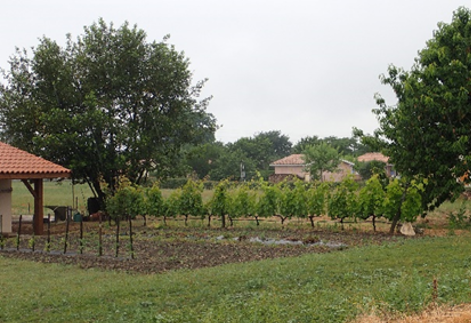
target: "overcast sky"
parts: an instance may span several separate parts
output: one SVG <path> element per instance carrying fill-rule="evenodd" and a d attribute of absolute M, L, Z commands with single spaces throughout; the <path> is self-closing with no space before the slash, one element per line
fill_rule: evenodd
<path fill-rule="evenodd" d="M 209 78 L 204 91 L 205 96 L 213 95 L 208 111 L 214 114 L 221 126 L 216 135 L 217 139 L 226 143 L 264 131 L 279 130 L 290 138 L 293 144 L 303 137 L 315 135 L 322 136 L 350 137 L 354 126 L 371 133 L 379 125 L 371 110 L 375 107 L 374 94 L 380 92 L 392 105 L 395 100 L 389 88 L 381 84 L 378 77 L 392 64 L 409 69 L 413 63 L 417 53 L 433 35 L 439 21 L 450 23 L 454 9 L 470 3 L 452 0 L 324 0 L 249 0 L 228 1 L 214 0 L 123 1 L 58 0 L 24 1 L 2 1 L 0 12 L 0 29 L 2 33 L 0 45 L 0 67 L 6 69 L 10 58 L 16 47 L 25 48 L 36 46 L 43 35 L 64 44 L 66 34 L 71 33 L 73 38 L 83 34 L 83 26 L 89 26 L 101 17 L 108 23 L 113 22 L 117 27 L 126 21 L 146 31 L 149 41 L 160 40 L 167 34 L 172 35 L 169 42 L 190 59 L 194 80 Z"/>

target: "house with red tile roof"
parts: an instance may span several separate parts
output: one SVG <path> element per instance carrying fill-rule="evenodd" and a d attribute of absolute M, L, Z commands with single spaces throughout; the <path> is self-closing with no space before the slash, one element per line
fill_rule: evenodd
<path fill-rule="evenodd" d="M 293 154 L 288 156 L 281 159 L 277 160 L 270 164 L 271 167 L 274 167 L 274 174 L 270 177 L 270 181 L 277 182 L 282 180 L 287 177 L 292 177 L 294 176 L 307 181 L 310 179 L 309 173 L 306 169 L 306 164 L 303 158 L 303 154 Z M 332 173 L 327 171 L 323 172 L 322 176 L 324 181 L 330 181 L 339 182 L 349 174 L 355 174 L 354 167 L 354 163 L 345 160 L 341 160 L 337 171 Z"/>
<path fill-rule="evenodd" d="M 27 188 L 34 198 L 34 210 L 33 225 L 35 234 L 43 234 L 43 179 L 63 178 L 67 178 L 71 176 L 71 170 L 19 149 L 5 143 L 0 142 L 0 206 L 1 226 L 0 230 L 3 234 L 11 232 L 11 211 L 12 191 L 11 180 L 21 180 Z"/>

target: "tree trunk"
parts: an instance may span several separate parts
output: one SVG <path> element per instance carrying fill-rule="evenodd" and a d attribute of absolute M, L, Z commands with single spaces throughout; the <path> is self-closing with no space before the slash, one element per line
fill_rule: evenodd
<path fill-rule="evenodd" d="M 102 191 L 100 183 L 98 180 L 92 182 L 95 193 L 96 192 L 99 203 L 100 209 L 102 211 L 104 211 L 105 202 L 106 196 L 104 192 Z"/>
<path fill-rule="evenodd" d="M 230 223 L 230 227 L 233 227 L 233 218 L 230 216 L 228 216 Z"/>
<path fill-rule="evenodd" d="M 225 216 L 224 214 L 220 216 L 222 217 L 221 221 L 222 219 L 222 228 L 225 228 L 226 227 Z"/>
<path fill-rule="evenodd" d="M 310 216 L 307 218 L 309 218 L 311 225 L 312 229 L 313 228 L 315 227 L 314 222 L 313 220 L 314 216 Z"/>
<path fill-rule="evenodd" d="M 258 216 L 255 216 L 256 224 L 258 227 L 260 223 L 259 224 L 259 220 Z"/>
<path fill-rule="evenodd" d="M 284 225 L 284 221 L 285 221 L 287 217 L 283 217 L 282 215 L 274 215 L 278 217 L 279 217 L 281 221 L 281 225 L 283 226 Z"/>
<path fill-rule="evenodd" d="M 189 215 L 185 215 L 185 222 L 184 220 L 185 226 L 187 226 L 188 216 Z"/>
<path fill-rule="evenodd" d="M 376 217 L 373 213 L 372 218 L 372 220 L 374 232 L 376 232 L 376 222 L 375 221 Z"/>
<path fill-rule="evenodd" d="M 395 231 L 397 224 L 401 217 L 402 209 L 402 205 L 405 199 L 410 183 L 408 182 L 407 182 L 404 188 L 404 191 L 401 198 L 401 202 L 396 213 L 396 214 L 393 219 L 392 222 L 389 232 L 390 235 L 393 235 Z"/>
<path fill-rule="evenodd" d="M 211 215 L 208 215 L 208 228 L 211 227 Z"/>

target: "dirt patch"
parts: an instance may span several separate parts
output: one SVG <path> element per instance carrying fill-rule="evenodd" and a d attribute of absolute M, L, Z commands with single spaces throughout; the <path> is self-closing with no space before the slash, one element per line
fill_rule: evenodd
<path fill-rule="evenodd" d="M 471 322 L 471 304 L 465 304 L 453 307 L 435 307 L 427 310 L 422 313 L 415 315 L 390 318 L 380 317 L 374 314 L 363 316 L 354 321 L 353 323 L 467 323 Z"/>
<path fill-rule="evenodd" d="M 145 228 L 141 225 L 133 226 L 133 252 L 130 248 L 129 228 L 124 226 L 120 231 L 118 256 L 116 256 L 116 227 L 107 223 L 102 224 L 102 256 L 99 255 L 98 223 L 84 223 L 84 239 L 80 240 L 78 223 L 71 223 L 67 246 L 65 243 L 65 223 L 51 225 L 50 243 L 47 243 L 47 236 L 32 237 L 32 227 L 24 224 L 19 246 L 14 236 L 5 241 L 4 249 L 0 252 L 1 256 L 25 259 L 47 263 L 73 264 L 85 268 L 96 268 L 145 273 L 157 273 L 172 270 L 208 267 L 231 263 L 238 263 L 272 258 L 289 257 L 310 253 L 338 252 L 350 247 L 371 244 L 379 244 L 404 238 L 400 236 L 390 236 L 384 233 L 341 231 L 337 232 L 308 229 L 261 229 L 233 228 L 225 229 L 215 228 L 175 226 L 162 227 L 151 223 Z"/>
<path fill-rule="evenodd" d="M 79 223 L 70 223 L 70 233 L 66 252 L 64 255 L 65 231 L 65 223 L 51 224 L 50 250 L 46 251 L 47 235 L 33 238 L 31 224 L 24 224 L 18 249 L 15 235 L 5 241 L 4 249 L 0 252 L 0 256 L 24 259 L 47 263 L 55 263 L 76 265 L 82 268 L 96 268 L 104 270 L 116 270 L 140 273 L 159 273 L 172 270 L 191 269 L 283 257 L 291 257 L 309 253 L 339 252 L 352 247 L 373 244 L 380 244 L 405 239 L 401 236 L 391 236 L 386 233 L 388 229 L 385 224 L 383 232 L 373 233 L 369 224 L 363 229 L 341 231 L 337 226 L 336 230 L 305 228 L 254 229 L 239 227 L 225 229 L 201 227 L 186 227 L 179 223 L 164 226 L 150 222 L 146 228 L 140 223 L 133 227 L 134 257 L 131 257 L 129 227 L 123 225 L 120 235 L 119 254 L 116 258 L 116 227 L 107 223 L 102 224 L 103 235 L 102 256 L 98 256 L 98 223 L 84 223 L 84 233 L 82 243 L 82 255 L 80 252 Z M 471 304 L 452 307 L 433 307 L 417 315 L 396 317 L 380 316 L 372 314 L 360 317 L 353 323 L 426 323 L 458 323 L 471 322 Z M 439 236 L 449 234 L 449 230 L 441 229 L 425 230 L 424 235 Z M 294 242 L 292 243 L 268 243 L 273 241 Z M 34 252 L 32 246 L 34 240 Z"/>

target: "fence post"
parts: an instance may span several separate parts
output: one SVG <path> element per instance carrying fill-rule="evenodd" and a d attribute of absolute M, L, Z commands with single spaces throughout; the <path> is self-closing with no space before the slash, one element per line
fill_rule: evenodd
<path fill-rule="evenodd" d="M 69 227 L 70 220 L 71 216 L 72 210 L 70 207 L 67 207 L 66 216 L 66 229 L 65 233 L 64 250 L 64 254 L 66 254 L 68 241 Z"/>
<path fill-rule="evenodd" d="M 18 227 L 17 234 L 16 249 L 19 250 L 20 242 L 21 229 L 22 221 L 22 215 L 20 214 L 19 218 L 19 222 Z"/>
<path fill-rule="evenodd" d="M 80 215 L 80 237 L 79 250 L 80 254 L 83 254 L 83 247 L 84 249 L 83 240 L 83 217 L 84 216 Z"/>
<path fill-rule="evenodd" d="M 99 238 L 99 242 L 98 249 L 99 247 L 98 254 L 100 256 L 102 256 L 103 252 L 102 237 L 102 215 L 103 214 L 99 213 Z"/>
<path fill-rule="evenodd" d="M 47 231 L 47 236 L 46 251 L 49 252 L 50 252 L 50 232 L 51 234 L 50 230 L 50 226 L 51 216 L 49 212 L 48 214 Z"/>

